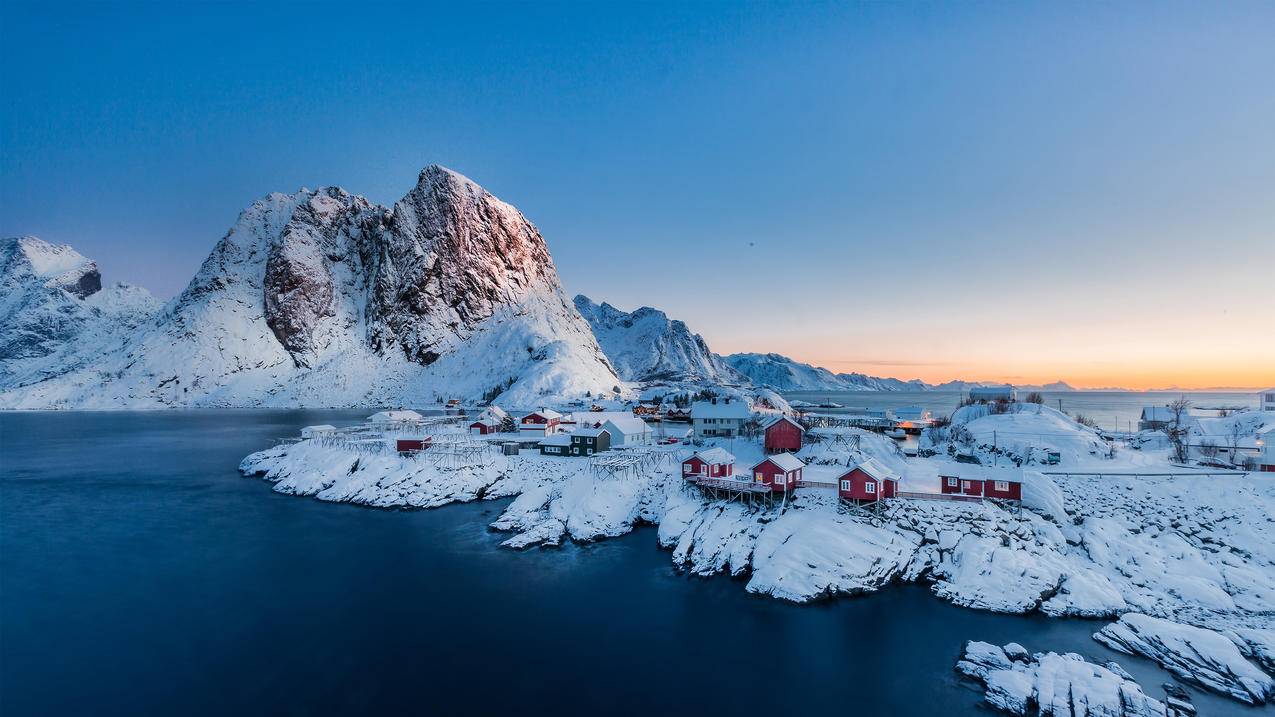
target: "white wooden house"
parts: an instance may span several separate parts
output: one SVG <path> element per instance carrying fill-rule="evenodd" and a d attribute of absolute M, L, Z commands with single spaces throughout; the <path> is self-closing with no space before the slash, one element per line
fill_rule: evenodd
<path fill-rule="evenodd" d="M 695 438 L 720 437 L 733 437 L 739 434 L 744 424 L 751 416 L 751 411 L 744 400 L 727 398 L 713 398 L 705 401 L 698 401 L 692 404 L 691 415 Z"/>

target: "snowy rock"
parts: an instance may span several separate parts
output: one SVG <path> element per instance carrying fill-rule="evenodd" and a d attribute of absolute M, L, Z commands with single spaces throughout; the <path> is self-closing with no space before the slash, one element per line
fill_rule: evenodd
<path fill-rule="evenodd" d="M 590 325 L 599 344 L 621 378 L 627 381 L 694 381 L 710 383 L 737 382 L 746 381 L 710 351 L 702 336 L 691 332 L 683 321 L 669 319 L 664 312 L 645 306 L 632 312 L 624 312 L 606 303 L 596 304 L 586 296 L 578 295 L 574 300 L 575 307 Z"/>
<path fill-rule="evenodd" d="M 0 391 L 35 383 L 96 360 L 104 348 L 115 345 L 158 311 L 160 303 L 144 290 L 124 284 L 116 284 L 103 289 L 97 265 L 68 246 L 50 244 L 34 237 L 6 238 L 0 245 Z"/>
<path fill-rule="evenodd" d="M 1248 703 L 1262 703 L 1275 696 L 1275 681 L 1245 659 L 1236 645 L 1226 637 L 1214 631 L 1137 613 L 1129 613 L 1094 635 L 1096 640 L 1116 650 L 1148 657 L 1182 678 Z"/>
<path fill-rule="evenodd" d="M 957 663 L 956 670 L 984 684 L 986 703 L 1000 710 L 1016 715 L 1119 717 L 1162 717 L 1167 712 L 1164 704 L 1148 696 L 1118 665 L 1102 666 L 1087 662 L 1077 654 L 1039 653 L 1028 657 L 1022 647 L 1012 643 L 1004 649 L 990 643 L 971 641 L 966 646 L 963 658 Z"/>
<path fill-rule="evenodd" d="M 835 374 L 826 369 L 798 362 L 779 354 L 738 353 L 723 357 L 724 362 L 756 385 L 769 387 L 780 391 L 825 390 L 841 391 L 850 390 L 888 391 L 897 390 L 925 390 L 932 387 L 918 380 L 906 381 L 890 378 L 878 378 L 856 373 Z"/>

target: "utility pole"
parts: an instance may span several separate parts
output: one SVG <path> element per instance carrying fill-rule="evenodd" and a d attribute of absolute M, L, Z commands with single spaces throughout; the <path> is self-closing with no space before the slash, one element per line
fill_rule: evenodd
<path fill-rule="evenodd" d="M 998 464 L 997 441 L 997 432 L 995 429 L 993 432 L 994 439 L 993 446 L 993 454 L 994 466 Z"/>

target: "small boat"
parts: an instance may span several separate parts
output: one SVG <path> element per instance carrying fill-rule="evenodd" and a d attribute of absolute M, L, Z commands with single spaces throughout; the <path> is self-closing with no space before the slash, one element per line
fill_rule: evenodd
<path fill-rule="evenodd" d="M 899 440 L 904 440 L 907 438 L 907 434 L 904 430 L 900 429 L 892 429 L 894 430 L 887 431 L 885 435 L 892 439 Z"/>

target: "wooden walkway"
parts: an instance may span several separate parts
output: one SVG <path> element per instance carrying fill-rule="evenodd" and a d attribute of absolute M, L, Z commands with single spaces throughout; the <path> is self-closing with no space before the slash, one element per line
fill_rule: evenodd
<path fill-rule="evenodd" d="M 983 497 L 979 496 L 972 496 L 960 494 L 950 494 L 900 491 L 896 495 L 901 498 L 905 498 L 927 500 L 936 500 L 966 502 L 982 502 Z"/>

